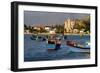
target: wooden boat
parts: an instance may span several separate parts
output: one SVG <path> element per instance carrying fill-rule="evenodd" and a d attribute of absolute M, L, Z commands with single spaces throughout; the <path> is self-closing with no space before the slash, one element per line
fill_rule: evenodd
<path fill-rule="evenodd" d="M 83 49 L 90 49 L 90 46 L 80 44 L 79 42 L 75 41 L 67 41 L 67 45 L 73 47 Z"/>
<path fill-rule="evenodd" d="M 59 38 L 55 40 L 53 40 L 55 39 L 49 40 L 47 45 L 48 51 L 52 51 L 56 50 L 54 51 L 61 49 L 61 42 Z"/>
<path fill-rule="evenodd" d="M 47 44 L 47 51 L 50 51 L 51 52 L 51 51 L 55 51 L 55 44 L 52 43 L 51 42 L 49 44 Z M 51 43 L 51 44 L 50 44 Z"/>
<path fill-rule="evenodd" d="M 38 37 L 35 35 L 33 35 L 29 38 L 32 40 L 37 40 Z"/>
<path fill-rule="evenodd" d="M 90 47 L 87 47 L 82 45 L 78 45 L 73 47 L 84 49 L 90 49 Z"/>
<path fill-rule="evenodd" d="M 90 53 L 90 46 L 87 46 L 83 45 L 76 41 L 67 41 L 67 46 L 69 46 L 70 50 L 73 52 L 79 52 L 86 53 Z"/>
<path fill-rule="evenodd" d="M 55 44 L 55 40 L 48 40 L 48 44 Z"/>
<path fill-rule="evenodd" d="M 47 38 L 43 36 L 31 35 L 33 36 L 29 38 L 32 40 L 42 41 L 46 41 L 47 39 Z"/>

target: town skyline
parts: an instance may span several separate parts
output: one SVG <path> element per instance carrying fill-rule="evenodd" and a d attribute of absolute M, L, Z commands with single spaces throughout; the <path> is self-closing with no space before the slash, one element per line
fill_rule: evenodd
<path fill-rule="evenodd" d="M 83 19 L 85 17 L 90 16 L 90 14 L 78 13 L 68 13 L 54 12 L 46 12 L 32 11 L 24 11 L 24 24 L 28 26 L 31 26 L 44 25 L 48 26 L 53 25 L 58 25 L 56 24 L 60 25 L 58 24 L 64 24 L 64 20 L 65 21 L 68 19 Z"/>

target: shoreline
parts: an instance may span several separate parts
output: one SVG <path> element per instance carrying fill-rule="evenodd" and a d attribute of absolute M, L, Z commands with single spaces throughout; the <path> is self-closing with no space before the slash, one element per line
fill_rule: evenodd
<path fill-rule="evenodd" d="M 84 35 L 78 34 L 63 34 L 66 35 L 81 35 L 79 36 L 87 35 L 91 35 L 89 34 L 82 34 Z"/>
<path fill-rule="evenodd" d="M 91 35 L 89 34 L 82 34 L 84 35 L 77 34 L 67 33 L 63 35 L 78 35 L 82 36 L 87 35 Z M 37 35 L 50 35 L 52 34 L 44 33 L 40 33 Z M 31 34 L 35 35 L 37 34 L 31 33 L 23 33 L 26 34 Z"/>

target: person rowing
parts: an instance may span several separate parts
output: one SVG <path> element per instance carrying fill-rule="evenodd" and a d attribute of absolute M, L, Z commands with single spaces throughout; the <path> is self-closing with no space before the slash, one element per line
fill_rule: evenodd
<path fill-rule="evenodd" d="M 61 39 L 59 38 L 57 38 L 55 42 L 55 50 L 57 50 L 61 49 Z"/>

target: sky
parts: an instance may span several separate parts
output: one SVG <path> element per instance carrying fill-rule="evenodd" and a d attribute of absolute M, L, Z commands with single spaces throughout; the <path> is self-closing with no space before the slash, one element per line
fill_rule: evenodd
<path fill-rule="evenodd" d="M 81 19 L 85 17 L 90 15 L 91 14 L 77 13 L 68 13 L 54 12 L 46 12 L 32 11 L 24 11 L 24 24 L 28 25 L 26 26 L 33 25 L 31 26 L 39 25 L 43 24 L 41 25 L 53 25 L 60 24 L 64 24 L 64 21 L 68 19 L 68 18 L 73 19 Z"/>

